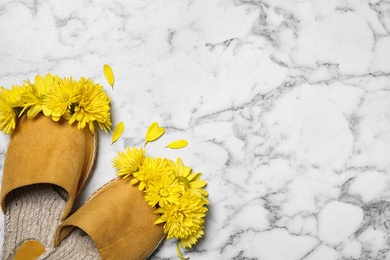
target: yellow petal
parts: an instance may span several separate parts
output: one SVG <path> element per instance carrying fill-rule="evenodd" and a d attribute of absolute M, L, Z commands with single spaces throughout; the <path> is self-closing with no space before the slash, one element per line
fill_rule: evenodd
<path fill-rule="evenodd" d="M 186 147 L 188 145 L 188 141 L 184 140 L 178 140 L 173 142 L 172 142 L 166 147 L 173 149 L 180 149 Z"/>
<path fill-rule="evenodd" d="M 145 147 L 147 143 L 150 142 L 157 140 L 160 137 L 165 133 L 165 128 L 159 126 L 157 122 L 153 122 L 149 127 L 146 133 L 146 136 Z"/>
<path fill-rule="evenodd" d="M 46 107 L 47 106 L 42 106 L 42 110 L 45 116 L 50 116 L 52 114 L 52 110 Z"/>
<path fill-rule="evenodd" d="M 190 186 L 192 186 L 190 187 L 196 189 L 198 188 L 202 188 L 207 185 L 207 182 L 204 180 L 196 180 L 198 181 L 191 182 Z"/>
<path fill-rule="evenodd" d="M 35 80 L 34 85 L 33 85 L 38 95 L 38 96 L 42 95 L 46 93 L 46 86 L 45 81 L 42 77 L 41 75 L 37 75 L 35 78 Z"/>
<path fill-rule="evenodd" d="M 113 89 L 114 83 L 114 74 L 112 69 L 109 65 L 105 64 L 103 67 L 103 69 L 104 75 L 107 81 L 111 86 Z"/>
<path fill-rule="evenodd" d="M 145 189 L 146 185 L 144 182 L 141 182 L 138 187 L 139 190 L 141 191 Z"/>
<path fill-rule="evenodd" d="M 135 178 L 131 180 L 130 183 L 132 185 L 137 184 L 139 181 Z"/>
<path fill-rule="evenodd" d="M 123 122 L 119 122 L 115 128 L 113 132 L 112 139 L 112 144 L 116 142 L 121 136 L 124 130 L 125 126 Z"/>
<path fill-rule="evenodd" d="M 38 113 L 42 111 L 42 107 L 36 105 L 34 106 L 33 106 L 28 110 L 27 115 L 28 118 L 34 118 Z"/>
<path fill-rule="evenodd" d="M 44 80 L 45 82 L 45 84 L 50 86 L 53 82 L 53 76 L 49 73 L 47 74 L 46 75 Z"/>
<path fill-rule="evenodd" d="M 160 224 L 164 222 L 166 221 L 164 221 L 160 218 L 153 223 L 155 224 Z M 155 213 L 157 213 L 156 211 Z"/>

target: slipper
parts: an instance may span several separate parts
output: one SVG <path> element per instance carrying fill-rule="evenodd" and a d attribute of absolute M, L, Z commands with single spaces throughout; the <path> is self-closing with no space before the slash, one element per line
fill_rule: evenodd
<path fill-rule="evenodd" d="M 40 114 L 33 118 L 28 118 L 24 114 L 19 120 L 14 132 L 11 136 L 4 163 L 0 197 L 2 210 L 5 215 L 5 235 L 3 247 L 3 259 L 13 259 L 19 247 L 26 241 L 36 240 L 46 249 L 53 248 L 55 231 L 61 221 L 67 218 L 71 210 L 76 197 L 91 172 L 95 159 L 97 144 L 97 134 L 92 133 L 88 128 L 78 129 L 77 124 L 70 125 L 67 120 L 62 118 L 57 122 L 46 116 Z"/>
<path fill-rule="evenodd" d="M 126 147 L 126 152 L 118 152 L 118 156 L 112 160 L 113 167 L 118 169 L 117 178 L 108 183 L 93 194 L 82 207 L 67 219 L 58 227 L 55 239 L 56 248 L 43 259 L 144 259 L 151 255 L 165 237 L 169 240 L 173 238 L 177 239 L 176 248 L 177 255 L 181 259 L 187 259 L 182 254 L 179 247 L 192 248 L 203 235 L 205 213 L 207 213 L 208 193 L 204 188 L 207 182 L 200 179 L 202 173 L 194 173 L 190 167 L 184 165 L 181 159 L 177 158 L 176 162 L 166 158 L 156 158 L 145 156 L 147 150 L 143 149 Z M 166 130 L 153 123 L 147 130 L 145 143 L 157 140 Z M 183 141 L 173 142 L 175 148 L 182 147 Z"/>
<path fill-rule="evenodd" d="M 155 209 L 146 203 L 144 197 L 144 193 L 124 179 L 116 178 L 105 185 L 93 194 L 81 208 L 74 213 L 59 226 L 55 240 L 56 249 L 49 254 L 43 259 L 125 259 L 129 260 L 134 259 L 145 259 L 156 249 L 164 237 L 165 237 L 162 224 L 153 224 L 158 220 L 159 215 L 154 213 Z"/>

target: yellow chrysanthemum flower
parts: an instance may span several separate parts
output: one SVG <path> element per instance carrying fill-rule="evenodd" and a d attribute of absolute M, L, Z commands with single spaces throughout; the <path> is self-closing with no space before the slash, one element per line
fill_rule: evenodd
<path fill-rule="evenodd" d="M 3 87 L 0 88 L 0 130 L 7 134 L 12 134 L 16 126 L 16 122 L 19 115 L 20 117 L 22 110 L 23 102 L 20 97 L 29 91 L 30 91 L 30 87 L 27 85 L 20 86 L 12 86 L 12 89 L 7 89 Z"/>
<path fill-rule="evenodd" d="M 71 116 L 71 109 L 78 100 L 80 95 L 80 84 L 74 80 L 70 77 L 71 78 L 61 78 L 53 82 L 51 89 L 47 91 L 43 101 L 43 106 L 46 107 L 49 112 L 49 116 L 51 116 L 54 121 L 58 121 L 62 117 L 68 120 Z"/>
<path fill-rule="evenodd" d="M 131 184 L 134 184 L 139 183 L 139 187 L 138 185 L 139 190 L 143 190 L 146 188 L 150 181 L 162 175 L 165 175 L 172 174 L 172 169 L 167 159 L 159 158 L 153 158 L 147 157 L 142 161 L 142 165 L 139 171 L 132 173 L 135 178 L 131 180 Z"/>
<path fill-rule="evenodd" d="M 6 134 L 12 134 L 16 126 L 17 115 L 16 114 L 13 108 L 8 103 L 3 100 L 0 99 L 0 130 Z"/>
<path fill-rule="evenodd" d="M 61 117 L 67 120 L 71 124 L 78 120 L 78 128 L 83 129 L 87 124 L 93 133 L 95 129 L 94 122 L 107 133 L 111 126 L 110 114 L 109 99 L 101 86 L 93 83 L 93 80 L 82 78 L 77 82 L 71 78 L 60 78 L 56 75 L 47 74 L 44 78 L 40 75 L 36 76 L 34 82 L 26 81 L 26 84 L 19 86 L 13 86 L 11 91 L 1 87 L 0 98 L 2 100 L 0 124 L 6 133 L 12 133 L 13 129 L 18 117 L 26 113 L 28 118 L 32 118 L 42 112 L 46 116 L 50 116 L 54 121 L 58 121 Z"/>
<path fill-rule="evenodd" d="M 11 107 L 20 109 L 23 107 L 24 103 L 22 99 L 21 98 L 24 94 L 29 92 L 30 90 L 31 92 L 31 87 L 27 84 L 25 84 L 20 86 L 18 85 L 13 85 L 11 89 L 7 89 L 3 87 L 1 87 L 0 96 L 1 99 L 8 103 Z"/>
<path fill-rule="evenodd" d="M 200 180 L 201 174 L 202 173 L 192 173 L 192 169 L 189 167 L 184 165 L 181 159 L 182 158 L 177 158 L 176 163 L 170 160 L 173 169 L 177 179 L 191 192 L 203 200 L 205 204 L 208 204 L 208 201 L 206 197 L 208 196 L 208 192 L 204 189 L 203 188 L 207 185 L 206 181 L 202 180 Z"/>
<path fill-rule="evenodd" d="M 179 198 L 184 192 L 184 188 L 177 180 L 172 172 L 168 173 L 170 174 L 165 174 L 152 181 L 147 188 L 145 192 L 145 199 L 149 205 L 153 207 L 157 205 L 163 207 L 168 204 L 173 204 L 179 202 Z"/>
<path fill-rule="evenodd" d="M 130 149 L 129 147 L 126 147 L 126 152 L 118 152 L 118 156 L 116 157 L 112 160 L 113 166 L 114 168 L 118 169 L 118 171 L 116 175 L 120 177 L 125 178 L 129 177 L 132 173 L 136 172 L 140 167 L 145 155 L 145 150 L 141 148 L 142 149 L 134 148 Z"/>
<path fill-rule="evenodd" d="M 188 247 L 191 247 L 190 242 L 196 242 L 201 235 L 203 233 L 199 231 L 203 229 L 205 213 L 207 209 L 204 205 L 203 201 L 198 197 L 190 193 L 186 193 L 179 199 L 179 203 L 175 204 L 168 204 L 164 207 L 159 208 L 154 212 L 162 214 L 160 218 L 154 224 L 166 223 L 164 225 L 164 231 L 167 235 L 167 239 L 175 238 L 179 239 L 183 239 L 186 243 L 182 243 Z"/>
<path fill-rule="evenodd" d="M 47 92 L 51 89 L 54 81 L 58 81 L 58 76 L 52 76 L 51 74 L 47 74 L 44 79 L 41 75 L 36 75 L 34 83 L 26 82 L 31 87 L 31 91 L 24 94 L 21 99 L 24 103 L 23 107 L 23 111 L 28 109 L 27 114 L 28 118 L 32 118 L 36 116 L 41 110 L 47 117 L 51 112 L 44 106 L 43 101 Z"/>
<path fill-rule="evenodd" d="M 110 109 L 109 102 L 110 100 L 104 91 L 102 86 L 93 83 L 93 81 L 89 79 L 81 78 L 79 82 L 80 82 L 80 96 L 78 101 L 74 108 L 74 112 L 69 119 L 69 123 L 71 124 L 78 120 L 78 128 L 82 129 L 88 124 L 90 130 L 94 133 L 94 122 L 96 121 L 101 129 L 107 133 L 111 126 L 112 125 L 110 117 Z"/>

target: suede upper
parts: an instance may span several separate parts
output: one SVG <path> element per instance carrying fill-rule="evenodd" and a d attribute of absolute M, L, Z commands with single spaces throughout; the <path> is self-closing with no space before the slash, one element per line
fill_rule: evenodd
<path fill-rule="evenodd" d="M 164 236 L 163 228 L 162 224 L 157 225 L 153 223 L 159 218 L 158 214 L 154 213 L 155 208 L 153 208 L 146 203 L 143 192 L 138 190 L 137 186 L 132 186 L 129 179 L 115 179 L 100 189 L 77 211 L 67 219 L 59 226 L 55 240 L 56 247 L 75 227 L 80 228 L 91 237 L 98 249 L 102 260 L 113 259 L 124 259 L 128 260 L 135 259 L 145 259 L 159 244 Z"/>
<path fill-rule="evenodd" d="M 78 129 L 76 124 L 70 125 L 66 120 L 61 119 L 57 122 L 42 114 L 30 119 L 23 115 L 11 137 L 5 158 L 2 181 L 1 194 L 1 206 L 4 214 L 6 210 L 6 205 L 5 198 L 11 191 L 27 185 L 47 183 L 56 185 L 64 189 L 68 194 L 68 200 L 61 219 L 65 219 L 70 212 L 77 194 L 83 185 L 92 169 L 94 163 L 96 151 L 96 134 L 93 134 L 88 128 Z"/>

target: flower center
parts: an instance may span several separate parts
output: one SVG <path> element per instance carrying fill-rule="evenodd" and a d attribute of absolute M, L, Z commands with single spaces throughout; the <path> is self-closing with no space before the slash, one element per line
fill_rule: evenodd
<path fill-rule="evenodd" d="M 168 196 L 168 192 L 165 188 L 161 188 L 163 189 L 160 189 L 159 194 L 161 197 L 167 197 Z"/>
<path fill-rule="evenodd" d="M 63 102 L 65 102 L 69 101 L 69 95 L 65 93 L 63 93 L 61 97 Z"/>

